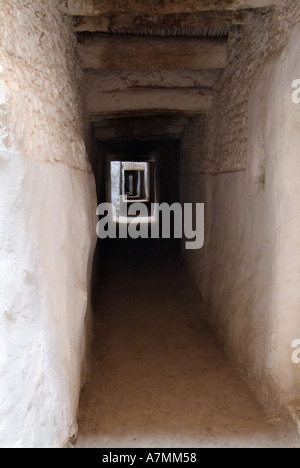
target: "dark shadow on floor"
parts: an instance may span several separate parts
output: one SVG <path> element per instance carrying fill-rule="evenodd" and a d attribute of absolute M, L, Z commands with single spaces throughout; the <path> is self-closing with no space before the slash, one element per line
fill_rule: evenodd
<path fill-rule="evenodd" d="M 203 306 L 189 291 L 189 287 L 180 260 L 178 245 L 165 242 L 110 241 L 101 245 L 100 256 L 102 262 L 97 288 L 98 298 L 95 322 L 95 336 L 93 348 L 93 366 L 90 379 L 82 394 L 80 409 L 80 430 L 76 447 L 265 447 L 287 447 L 294 445 L 294 436 L 279 417 L 265 413 L 245 384 L 239 373 L 225 357 L 213 336 L 201 322 L 201 310 Z"/>

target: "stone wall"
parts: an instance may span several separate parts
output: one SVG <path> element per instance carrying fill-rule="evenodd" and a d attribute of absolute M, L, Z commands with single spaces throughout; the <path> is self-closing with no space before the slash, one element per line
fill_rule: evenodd
<path fill-rule="evenodd" d="M 207 122 L 193 123 L 187 131 L 182 148 L 181 183 L 181 197 L 183 202 L 204 202 L 206 209 L 206 238 L 204 248 L 198 252 L 185 252 L 186 263 L 208 306 L 206 319 L 216 330 L 230 354 L 246 371 L 257 393 L 262 399 L 291 408 L 299 398 L 300 378 L 299 366 L 292 363 L 292 342 L 300 337 L 300 322 L 299 318 L 300 300 L 299 289 L 300 277 L 299 152 L 299 106 L 292 102 L 292 81 L 300 77 L 300 44 L 299 25 L 293 26 L 300 17 L 300 5 L 289 1 L 279 5 L 269 17 L 259 17 L 240 31 L 241 37 L 237 68 L 229 64 L 224 76 L 228 80 L 215 100 L 221 105 L 209 114 Z M 232 110 L 236 104 L 235 119 Z"/>
<path fill-rule="evenodd" d="M 76 40 L 72 31 L 70 19 L 59 14 L 56 0 L 1 0 L 0 19 L 0 236 L 0 390 L 0 447 L 63 447 L 77 431 L 76 417 L 84 358 L 87 315 L 89 307 L 89 284 L 96 225 L 96 202 L 94 181 L 84 145 L 81 103 L 81 73 L 75 54 Z"/>

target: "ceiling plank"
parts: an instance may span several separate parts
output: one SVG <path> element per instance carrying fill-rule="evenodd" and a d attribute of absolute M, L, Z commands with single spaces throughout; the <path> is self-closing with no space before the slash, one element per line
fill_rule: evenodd
<path fill-rule="evenodd" d="M 222 71 L 218 70 L 186 71 L 148 71 L 150 72 L 106 71 L 87 69 L 84 74 L 85 87 L 90 88 L 98 89 L 102 92 L 108 92 L 121 91 L 126 89 L 135 87 L 166 88 L 189 88 L 198 87 L 213 88 L 217 83 L 220 78 Z"/>
<path fill-rule="evenodd" d="M 270 7 L 276 4 L 276 0 L 183 0 L 120 0 L 61 0 L 61 9 L 64 13 L 75 16 L 92 16 L 128 14 L 134 15 L 139 14 L 172 14 L 195 13 L 205 11 L 220 11 Z"/>
<path fill-rule="evenodd" d="M 175 139 L 181 136 L 187 124 L 187 117 L 183 116 L 166 117 L 160 116 L 158 117 L 128 118 L 124 119 L 114 119 L 104 120 L 94 124 L 95 132 L 95 137 L 100 140 L 105 141 L 118 139 L 122 140 L 135 139 L 153 139 L 169 137 L 173 135 Z"/>
<path fill-rule="evenodd" d="M 147 110 L 159 112 L 164 111 L 172 112 L 199 113 L 208 111 L 211 107 L 213 96 L 211 91 L 204 88 L 186 89 L 146 89 L 139 90 L 129 89 L 123 92 L 109 93 L 103 93 L 90 89 L 87 94 L 87 110 L 92 121 L 94 116 L 105 113 L 119 113 L 128 112 L 128 113 Z"/>
<path fill-rule="evenodd" d="M 169 118 L 181 116 L 185 118 L 193 118 L 199 115 L 199 112 L 179 111 L 174 110 L 156 109 L 148 109 L 146 108 L 135 111 L 127 110 L 119 111 L 100 111 L 90 115 L 90 122 L 95 128 L 102 125 L 101 122 L 118 119 L 139 118 L 144 118 L 149 117 L 157 118 L 164 117 Z M 204 114 L 201 110 L 200 114 Z"/>
<path fill-rule="evenodd" d="M 132 128 L 143 128 L 147 127 L 156 128 L 158 131 L 168 126 L 172 125 L 184 127 L 187 125 L 188 120 L 188 116 L 180 114 L 164 115 L 150 115 L 145 116 L 143 115 L 131 117 L 126 116 L 126 117 L 109 118 L 105 117 L 98 121 L 93 123 L 93 128 L 119 128 L 126 129 L 126 131 L 131 131 Z"/>
<path fill-rule="evenodd" d="M 178 139 L 183 133 L 185 127 L 176 127 L 171 127 L 169 133 L 166 128 L 159 131 L 153 131 L 150 129 L 142 131 L 135 129 L 131 132 L 125 132 L 118 128 L 114 129 L 101 129 L 99 128 L 95 130 L 95 139 L 103 141 L 129 140 L 133 140 L 165 139 L 169 139 L 173 138 Z"/>
<path fill-rule="evenodd" d="M 91 68 L 101 70 L 155 71 L 168 70 L 194 70 L 221 69 L 226 66 L 227 56 L 227 40 L 219 39 L 170 38 L 168 38 L 100 35 L 96 34 L 92 36 L 88 35 L 81 37 L 78 47 L 79 56 L 82 68 L 87 69 Z"/>
<path fill-rule="evenodd" d="M 196 13 L 172 14 L 165 14 L 161 15 L 157 14 L 144 14 L 136 15 L 128 14 L 93 16 L 76 16 L 74 19 L 74 28 L 75 32 L 92 32 L 155 35 L 164 36 L 202 36 L 209 35 L 220 36 L 227 33 L 230 26 L 244 23 L 246 18 L 246 11 L 230 11 L 218 12 L 212 11 Z"/>

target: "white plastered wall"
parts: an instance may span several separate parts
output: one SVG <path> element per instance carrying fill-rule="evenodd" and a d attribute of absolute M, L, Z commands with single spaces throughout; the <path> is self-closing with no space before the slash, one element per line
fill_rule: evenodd
<path fill-rule="evenodd" d="M 292 341 L 300 338 L 300 210 L 300 161 L 299 157 L 300 139 L 300 106 L 292 102 L 292 81 L 300 77 L 300 41 L 299 26 L 290 32 L 287 45 L 267 60 L 257 71 L 249 98 L 247 167 L 245 171 L 210 175 L 184 172 L 181 179 L 181 201 L 206 202 L 206 235 L 205 246 L 201 251 L 184 253 L 191 274 L 195 279 L 208 306 L 206 319 L 215 328 L 231 355 L 244 368 L 259 396 L 273 404 L 296 407 L 299 399 L 300 377 L 300 367 L 292 363 Z"/>
<path fill-rule="evenodd" d="M 91 266 L 96 234 L 96 191 L 82 136 L 80 80 L 81 76 L 75 53 L 76 43 L 69 19 L 61 16 L 56 1 L 18 0 L 1 0 L 0 21 L 1 25 L 0 44 L 0 314 L 0 447 L 64 447 L 77 430 L 77 411 L 86 344 Z"/>

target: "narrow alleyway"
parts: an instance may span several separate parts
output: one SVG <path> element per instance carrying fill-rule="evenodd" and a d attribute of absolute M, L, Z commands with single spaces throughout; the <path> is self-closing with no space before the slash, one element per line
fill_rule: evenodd
<path fill-rule="evenodd" d="M 93 366 L 90 379 L 83 392 L 80 409 L 79 436 L 75 447 L 171 447 L 294 447 L 296 440 L 292 432 L 287 431 L 286 422 L 277 415 L 266 414 L 247 387 L 240 374 L 226 358 L 213 336 L 200 321 L 202 303 L 187 289 L 187 281 L 182 275 L 179 259 L 168 254 L 169 249 L 155 249 L 152 244 L 140 245 L 135 241 L 130 245 L 125 244 L 115 245 L 108 253 L 100 283 L 93 351 Z"/>

